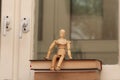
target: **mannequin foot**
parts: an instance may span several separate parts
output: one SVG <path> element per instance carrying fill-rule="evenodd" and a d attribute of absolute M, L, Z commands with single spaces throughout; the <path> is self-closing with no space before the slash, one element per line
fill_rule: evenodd
<path fill-rule="evenodd" d="M 53 71 L 55 70 L 54 67 L 51 67 L 50 70 Z"/>
<path fill-rule="evenodd" d="M 57 71 L 61 70 L 60 66 L 57 66 L 56 68 L 56 72 Z"/>

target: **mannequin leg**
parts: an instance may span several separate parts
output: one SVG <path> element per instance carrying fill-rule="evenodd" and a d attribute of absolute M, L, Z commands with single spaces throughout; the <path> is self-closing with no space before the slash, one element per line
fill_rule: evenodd
<path fill-rule="evenodd" d="M 64 58 L 64 56 L 61 56 L 59 60 L 57 65 L 56 70 L 60 70 L 60 68 Z"/>
<path fill-rule="evenodd" d="M 50 70 L 54 71 L 55 66 L 58 56 L 56 55 L 55 54 L 52 60 L 52 62 Z"/>

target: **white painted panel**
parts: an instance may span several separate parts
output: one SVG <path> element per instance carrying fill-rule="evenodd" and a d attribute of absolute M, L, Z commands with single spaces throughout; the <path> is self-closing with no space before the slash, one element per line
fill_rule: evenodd
<path fill-rule="evenodd" d="M 24 33 L 23 32 L 22 37 L 23 38 L 19 39 L 19 71 L 18 69 L 19 73 L 18 71 L 19 76 L 18 74 L 18 80 L 30 80 L 30 75 L 31 77 L 30 72 L 30 64 L 29 59 L 30 61 L 31 47 L 32 42 L 31 44 L 32 37 L 33 37 L 31 33 L 32 33 L 32 27 L 33 29 L 32 22 L 34 19 L 35 18 L 31 17 L 34 12 L 33 7 L 34 9 L 33 3 L 34 5 L 34 0 L 21 0 L 21 14 L 20 12 L 21 15 L 20 20 L 22 20 L 24 18 L 28 18 L 30 21 L 30 31 L 26 33 Z"/>
<path fill-rule="evenodd" d="M 15 21 L 14 26 L 15 26 L 14 29 L 15 30 L 14 33 L 14 46 L 13 44 L 14 48 L 13 53 L 14 53 L 13 60 L 13 71 L 12 76 L 13 74 L 13 79 L 11 80 L 18 80 L 18 72 L 19 64 L 18 66 L 19 62 L 19 37 L 18 32 L 19 34 L 20 20 L 20 12 L 21 0 L 15 0 L 15 6 L 14 10 L 15 8 L 15 13 L 14 18 L 15 16 L 14 21 Z"/>
<path fill-rule="evenodd" d="M 13 36 L 14 38 L 13 34 L 14 36 L 14 6 L 15 8 L 14 4 L 14 0 L 2 0 L 2 12 L 1 10 L 2 14 L 2 16 L 1 20 L 2 18 L 1 27 L 1 50 L 0 54 L 1 52 L 0 61 L 0 80 L 4 80 L 6 79 L 10 80 L 12 79 L 13 65 L 13 52 L 14 48 L 13 46 L 14 42 L 13 44 L 14 41 Z M 8 16 L 10 20 L 10 24 L 9 27 L 11 27 L 11 30 L 6 33 L 6 36 L 3 36 L 3 18 L 6 16 Z"/>
<path fill-rule="evenodd" d="M 120 80 L 120 65 L 103 65 L 103 69 L 101 75 L 101 80 Z"/>

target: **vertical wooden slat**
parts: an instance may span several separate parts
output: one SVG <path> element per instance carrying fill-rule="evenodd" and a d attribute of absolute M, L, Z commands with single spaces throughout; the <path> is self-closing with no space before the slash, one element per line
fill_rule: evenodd
<path fill-rule="evenodd" d="M 1 24 L 1 50 L 0 54 L 1 52 L 0 61 L 0 80 L 9 79 L 7 80 L 12 80 L 12 79 L 13 67 L 12 69 L 13 65 L 13 54 L 14 46 L 13 48 L 14 41 L 13 36 L 14 38 L 14 6 L 15 8 L 14 3 L 15 0 L 2 0 L 2 9 L 1 13 L 2 13 L 1 21 L 2 19 Z M 8 30 L 6 36 L 3 36 L 3 18 L 6 16 L 8 16 L 10 20 L 10 25 L 8 26 L 12 28 L 11 29 L 9 32 Z"/>
<path fill-rule="evenodd" d="M 32 27 L 32 19 L 34 19 L 30 16 L 32 16 L 32 10 L 34 6 L 33 5 L 33 0 L 21 0 L 21 4 L 20 15 L 20 21 L 24 18 L 28 18 L 30 21 L 30 31 L 28 33 L 24 33 L 23 32 L 22 37 L 23 38 L 19 39 L 19 61 L 18 76 L 18 80 L 30 80 L 30 64 L 29 61 L 31 52 L 30 48 L 31 50 L 31 42 L 32 36 L 31 38 L 32 33 L 31 35 L 33 25 Z"/>

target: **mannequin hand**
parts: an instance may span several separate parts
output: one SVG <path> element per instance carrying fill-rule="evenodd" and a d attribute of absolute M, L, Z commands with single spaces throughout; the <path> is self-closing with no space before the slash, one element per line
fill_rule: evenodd
<path fill-rule="evenodd" d="M 49 57 L 44 57 L 45 60 L 49 60 Z"/>

